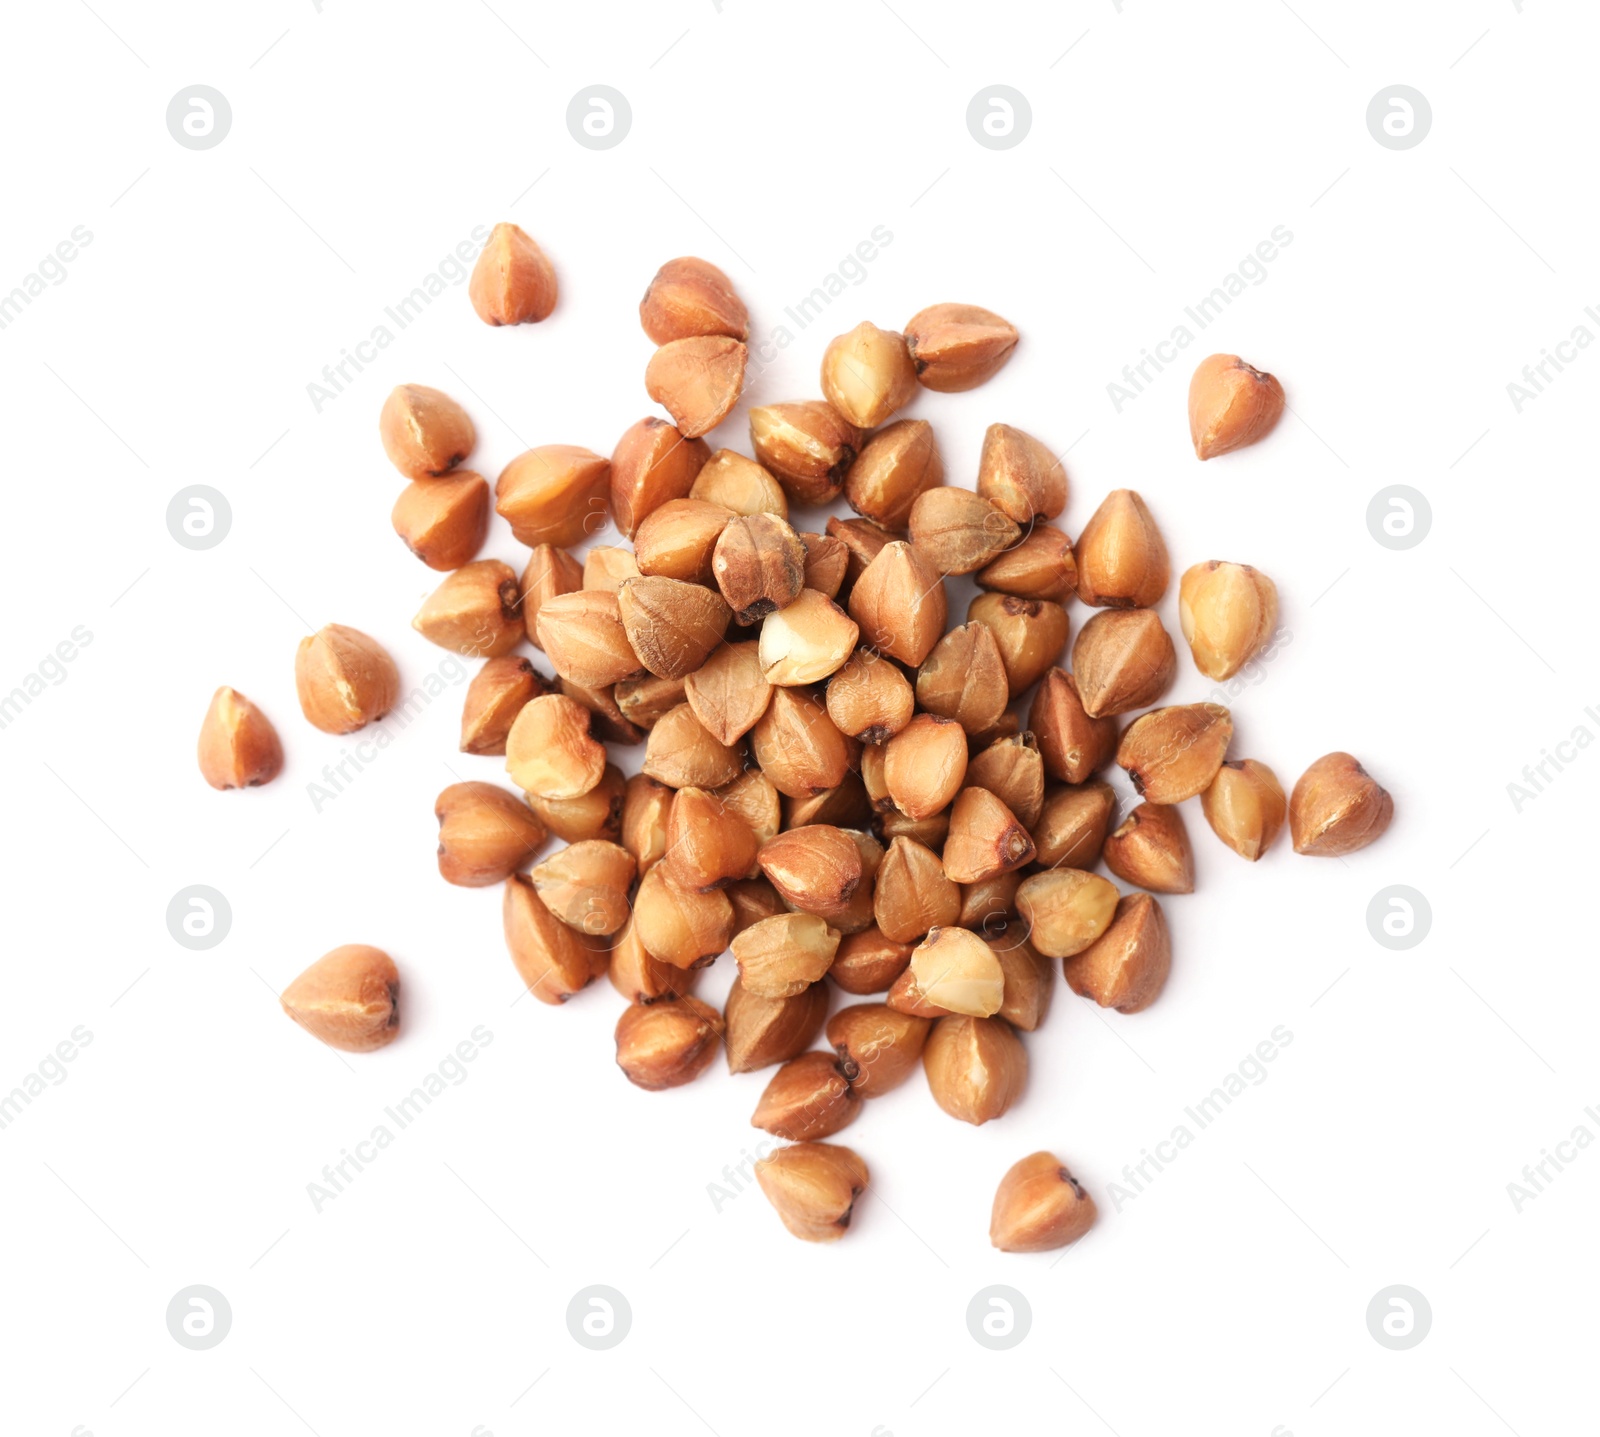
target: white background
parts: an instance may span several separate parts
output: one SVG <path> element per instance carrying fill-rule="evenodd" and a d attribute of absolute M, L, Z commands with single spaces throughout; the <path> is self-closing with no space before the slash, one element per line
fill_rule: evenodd
<path fill-rule="evenodd" d="M 642 6 L 94 3 L 15 10 L 0 104 L 9 140 L 0 291 L 82 224 L 94 239 L 0 337 L 9 497 L 0 691 L 21 683 L 77 624 L 93 641 L 0 737 L 9 818 L 2 1091 L 82 1024 L 93 1042 L 0 1136 L 5 1243 L 3 1428 L 32 1434 L 367 1433 L 963 1433 L 1009 1421 L 1086 1433 L 1553 1433 L 1591 1428 L 1598 1153 L 1587 1149 L 1518 1214 L 1506 1187 L 1600 1103 L 1593 1044 L 1592 813 L 1600 760 L 1585 753 L 1518 814 L 1505 787 L 1600 704 L 1588 585 L 1595 522 L 1592 351 L 1518 414 L 1505 388 L 1596 303 L 1592 13 L 1573 3 L 1079 0 L 1059 5 L 661 3 Z M 760 1134 L 747 1123 L 763 1080 L 721 1071 L 667 1095 L 634 1090 L 611 1060 L 619 998 L 603 981 L 561 1010 L 522 1000 L 499 933 L 499 892 L 450 889 L 435 873 L 432 798 L 454 776 L 499 779 L 499 762 L 456 752 L 461 684 L 319 814 L 306 788 L 346 745 L 302 722 L 291 685 L 297 639 L 332 620 L 380 637 L 411 685 L 449 661 L 408 627 L 435 577 L 397 543 L 387 513 L 401 484 L 377 444 L 377 409 L 395 382 L 437 384 L 465 402 L 481 435 L 471 465 L 490 476 L 528 444 L 570 442 L 607 452 L 648 404 L 636 299 L 663 259 L 701 253 L 730 273 L 763 336 L 879 224 L 894 237 L 855 285 L 752 385 L 752 403 L 813 396 L 825 341 L 865 317 L 894 328 L 929 302 L 981 302 L 1015 321 L 1023 341 L 997 380 L 967 395 L 919 395 L 955 482 L 971 483 L 984 425 L 1005 419 L 1070 452 L 1069 533 L 1118 485 L 1146 495 L 1180 570 L 1208 557 L 1250 561 L 1276 577 L 1291 641 L 1236 706 L 1236 749 L 1292 778 L 1324 751 L 1353 750 L 1396 795 L 1391 833 L 1348 861 L 1233 858 L 1188 805 L 1200 891 L 1171 901 L 1173 980 L 1150 1012 L 1105 1016 L 1065 992 L 1034 1036 L 1026 1100 L 982 1130 L 948 1119 L 916 1077 L 847 1130 L 875 1179 L 843 1243 L 799 1244 L 753 1188 L 716 1208 L 707 1190 Z M 545 325 L 491 331 L 454 287 L 319 414 L 305 388 L 473 229 L 505 218 L 527 227 L 559 269 L 561 305 Z M 391 950 L 406 982 L 403 1037 L 380 1054 L 341 1060 L 287 1022 L 272 995 L 325 949 L 354 941 Z M 1055 1149 L 1098 1197 L 1102 1220 L 1067 1258 L 998 1255 L 986 1240 L 994 1184 L 1016 1158 Z M 1202 467 L 1189 450 L 1184 399 L 1191 362 L 1220 349 L 1279 373 L 1293 410 L 1264 445 Z M 238 686 L 278 723 L 289 763 L 267 790 L 217 795 L 197 776 L 194 735 L 217 685 Z M 494 1040 L 439 1102 L 319 1215 L 306 1187 L 480 1023 Z M 1280 224 L 1294 240 L 1183 359 L 1117 414 L 1106 387 Z M 1279 1024 L 1294 1034 L 1268 1075 L 1120 1211 L 1109 1186 Z M 234 517 L 225 543 L 192 553 L 167 534 L 168 499 L 194 482 L 223 490 Z M 629 97 L 633 130 L 611 151 L 581 149 L 564 124 L 568 99 L 597 82 Z M 194 1282 L 225 1293 L 234 1323 L 221 1346 L 189 1352 L 167 1334 L 166 1303 Z M 1367 532 L 1367 502 L 1391 482 L 1421 489 L 1434 515 L 1424 543 L 1392 553 Z M 182 149 L 164 125 L 169 99 L 198 82 L 228 96 L 233 128 L 214 150 Z M 625 1293 L 633 1326 L 621 1346 L 592 1353 L 568 1336 L 567 1301 L 592 1283 Z M 1429 97 L 1433 130 L 1414 150 L 1381 148 L 1364 123 L 1369 99 L 1398 82 Z M 1395 1282 L 1424 1292 L 1434 1315 L 1422 1345 L 1393 1353 L 1368 1335 L 1367 1302 Z M 965 107 L 993 82 L 1030 98 L 1032 133 L 1002 154 L 973 142 Z M 197 882 L 227 895 L 232 931 L 205 953 L 168 937 L 167 902 Z M 1403 954 L 1372 940 L 1366 905 L 1390 883 L 1427 895 L 1432 932 Z M 968 1335 L 967 1302 L 995 1282 L 1027 1296 L 1033 1329 L 1004 1353 Z M 1210 689 L 1183 656 L 1177 701 Z M 742 407 L 713 438 L 747 450 Z M 499 520 L 485 555 L 524 557 Z"/>

